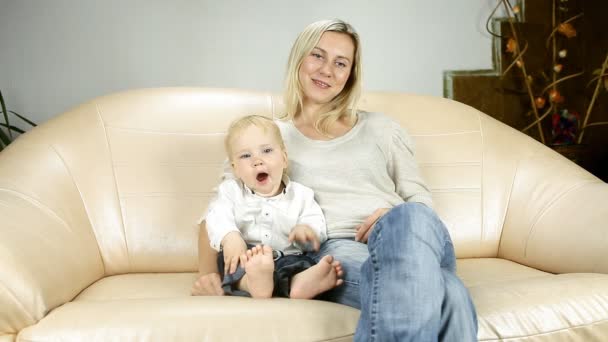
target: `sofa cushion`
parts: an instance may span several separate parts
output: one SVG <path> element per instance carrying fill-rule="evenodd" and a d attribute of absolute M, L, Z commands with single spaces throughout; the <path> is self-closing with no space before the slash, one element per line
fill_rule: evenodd
<path fill-rule="evenodd" d="M 326 302 L 307 300 L 272 299 L 263 301 L 234 297 L 180 297 L 182 298 L 135 299 L 100 301 L 78 301 L 70 302 L 56 309 L 37 324 L 21 331 L 18 338 L 29 341 L 198 341 L 338 341 L 352 337 L 359 314 L 357 310 Z"/>
<path fill-rule="evenodd" d="M 191 288 L 197 277 L 197 273 L 144 273 L 140 274 L 126 274 L 106 277 L 98 281 L 87 288 L 79 294 L 75 301 L 101 301 L 116 300 L 173 298 L 189 296 Z"/>
<path fill-rule="evenodd" d="M 58 338 L 77 341 L 114 340 L 235 340 L 251 340 L 251 335 L 265 341 L 339 341 L 352 339 L 359 314 L 355 309 L 327 302 L 283 299 L 259 300 L 234 297 L 189 297 L 190 288 L 196 277 L 196 273 L 173 273 L 169 274 L 129 274 L 106 277 L 87 288 L 73 301 L 56 309 L 37 324 L 23 330 L 18 338 L 30 341 L 44 341 Z M 608 334 L 608 322 L 602 318 L 608 316 L 608 274 L 569 274 L 557 275 L 539 271 L 502 258 L 458 259 L 458 273 L 470 291 L 479 316 L 479 340 L 484 341 L 525 338 L 543 341 L 600 339 L 600 334 Z M 196 324 L 213 320 L 213 325 Z"/>
<path fill-rule="evenodd" d="M 172 274 L 130 274 L 107 277 L 90 286 L 74 300 L 54 310 L 38 323 L 21 331 L 19 338 L 28 341 L 48 341 L 52 340 L 71 341 L 191 341 L 351 341 L 359 315 L 358 310 L 338 304 L 314 300 L 295 300 L 279 298 L 260 300 L 238 297 L 193 297 L 188 294 L 196 276 L 193 272 Z"/>
<path fill-rule="evenodd" d="M 608 333 L 608 294 L 608 274 L 573 273 L 556 275 L 540 271 L 503 259 L 485 258 L 487 259 L 458 259 L 458 272 L 471 294 L 478 314 L 479 330 L 478 337 L 480 341 L 489 341 L 519 339 L 539 341 L 601 341 Z"/>

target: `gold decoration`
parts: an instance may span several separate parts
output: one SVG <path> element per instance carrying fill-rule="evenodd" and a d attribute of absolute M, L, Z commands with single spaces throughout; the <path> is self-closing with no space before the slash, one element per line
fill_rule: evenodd
<path fill-rule="evenodd" d="M 558 32 L 568 38 L 576 37 L 577 33 L 573 26 L 569 23 L 560 23 L 557 28 L 557 32 Z"/>
<path fill-rule="evenodd" d="M 564 98 L 560 93 L 560 92 L 555 89 L 549 91 L 549 100 L 554 103 L 563 103 L 565 99 Z"/>
<path fill-rule="evenodd" d="M 509 53 L 515 54 L 517 51 L 517 43 L 515 39 L 511 38 L 509 38 L 508 42 L 507 40 L 506 51 Z"/>
<path fill-rule="evenodd" d="M 545 106 L 546 102 L 545 98 L 543 97 L 538 97 L 536 98 L 535 99 L 535 104 L 536 108 L 541 109 Z"/>
<path fill-rule="evenodd" d="M 512 10 L 514 14 L 519 14 L 520 12 L 520 6 L 518 5 L 514 5 L 516 6 L 513 6 Z"/>
<path fill-rule="evenodd" d="M 556 73 L 560 73 L 562 71 L 563 67 L 563 65 L 561 64 L 557 64 L 555 65 L 554 65 L 553 69 Z"/>

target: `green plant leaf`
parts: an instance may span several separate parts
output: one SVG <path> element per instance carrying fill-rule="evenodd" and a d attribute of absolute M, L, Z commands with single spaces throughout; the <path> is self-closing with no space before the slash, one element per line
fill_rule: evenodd
<path fill-rule="evenodd" d="M 3 129 L 0 129 L 0 141 L 1 141 L 3 146 L 7 146 L 8 145 L 12 142 L 12 138 L 9 137 L 9 135 L 7 135 Z"/>
<path fill-rule="evenodd" d="M 5 124 L 10 125 L 9 117 L 8 116 L 8 112 L 6 108 L 5 102 L 1 92 L 0 90 L 0 105 L 2 109 L 3 117 L 4 115 Z M 12 133 L 9 129 L 8 134 L 8 139 L 10 139 L 8 143 L 5 144 L 8 145 L 13 138 L 12 135 Z"/>
<path fill-rule="evenodd" d="M 32 121 L 31 121 L 25 117 L 13 111 L 8 111 L 13 114 L 19 118 L 33 127 L 35 127 L 38 125 Z"/>
<path fill-rule="evenodd" d="M 6 124 L 2 123 L 0 123 L 0 126 L 3 127 L 7 128 L 13 131 L 17 132 L 24 135 L 25 131 L 18 127 L 14 126 L 7 126 Z"/>

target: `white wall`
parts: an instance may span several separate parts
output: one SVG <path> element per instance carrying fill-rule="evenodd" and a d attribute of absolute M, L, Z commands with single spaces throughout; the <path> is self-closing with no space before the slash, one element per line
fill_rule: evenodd
<path fill-rule="evenodd" d="M 349 21 L 359 32 L 363 42 L 364 86 L 366 90 L 410 92 L 442 96 L 442 74 L 444 70 L 469 69 L 487 69 L 491 67 L 491 40 L 484 28 L 486 18 L 497 2 L 493 0 L 379 0 L 312 0 L 302 1 L 280 0 L 215 0 L 0 0 L 0 86 L 10 109 L 22 113 L 40 123 L 86 100 L 109 93 L 137 87 L 180 86 L 233 87 L 260 90 L 280 91 L 288 52 L 299 31 L 314 20 L 337 17 Z"/>

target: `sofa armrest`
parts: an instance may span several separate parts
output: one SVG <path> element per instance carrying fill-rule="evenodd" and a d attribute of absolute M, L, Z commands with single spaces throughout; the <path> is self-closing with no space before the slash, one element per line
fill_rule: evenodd
<path fill-rule="evenodd" d="M 30 144 L 21 138 L 0 154 L 0 335 L 16 334 L 25 327 L 34 324 L 45 316 L 52 309 L 72 299 L 84 288 L 103 276 L 104 272 L 98 246 L 79 193 L 69 173 L 60 159 L 49 146 Z"/>
<path fill-rule="evenodd" d="M 573 163 L 554 152 L 543 147 L 538 153 L 520 162 L 514 179 L 499 249 L 499 257 L 507 259 L 548 272 L 557 273 L 589 272 L 598 273 L 608 273 L 608 185 Z"/>
<path fill-rule="evenodd" d="M 48 311 L 72 299 L 84 288 L 104 274 L 100 263 L 90 259 L 92 252 L 99 258 L 98 252 L 90 250 L 91 244 L 57 215 L 43 205 L 32 198 L 6 189 L 0 189 L 0 215 L 2 222 L 0 230 L 0 306 L 0 333 L 15 333 L 25 327 L 35 323 L 46 315 Z"/>

